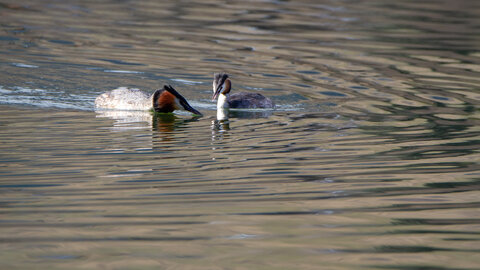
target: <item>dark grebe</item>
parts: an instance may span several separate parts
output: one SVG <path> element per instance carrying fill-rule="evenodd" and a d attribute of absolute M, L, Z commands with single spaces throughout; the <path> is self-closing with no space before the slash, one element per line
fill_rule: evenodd
<path fill-rule="evenodd" d="M 214 101 L 218 96 L 217 109 L 239 108 L 249 109 L 264 108 L 269 109 L 273 109 L 275 106 L 274 102 L 270 99 L 260 94 L 256 93 L 241 92 L 239 93 L 229 94 L 231 89 L 231 82 L 228 75 L 225 73 L 215 73 L 213 83 L 213 94 L 212 101 Z"/>

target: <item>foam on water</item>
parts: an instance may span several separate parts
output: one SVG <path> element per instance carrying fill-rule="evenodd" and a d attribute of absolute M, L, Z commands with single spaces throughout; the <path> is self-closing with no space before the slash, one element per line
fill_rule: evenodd
<path fill-rule="evenodd" d="M 86 94 L 76 94 L 37 88 L 34 89 L 26 87 L 14 87 L 10 89 L 4 87 L 0 85 L 0 103 L 2 104 L 34 106 L 44 108 L 72 109 L 77 110 L 84 110 L 89 111 L 93 110 L 93 101 L 96 98 Z"/>

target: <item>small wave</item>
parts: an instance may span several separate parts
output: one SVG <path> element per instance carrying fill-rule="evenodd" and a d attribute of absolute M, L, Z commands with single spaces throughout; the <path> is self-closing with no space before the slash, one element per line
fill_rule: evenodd
<path fill-rule="evenodd" d="M 174 81 L 182 83 L 188 85 L 192 85 L 203 84 L 203 82 L 193 81 L 182 79 L 172 79 L 172 81 Z"/>
<path fill-rule="evenodd" d="M 25 68 L 38 68 L 39 66 L 34 65 L 30 65 L 22 63 L 11 63 L 13 66 Z"/>
<path fill-rule="evenodd" d="M 104 70 L 104 72 L 110 73 L 114 73 L 131 74 L 141 74 L 144 72 L 137 71 L 121 70 Z"/>
<path fill-rule="evenodd" d="M 191 100 L 193 101 L 189 101 L 190 105 L 194 107 L 195 108 L 199 108 L 209 110 L 216 110 L 216 103 L 213 102 L 209 103 L 210 102 L 195 101 Z"/>
<path fill-rule="evenodd" d="M 7 94 L 11 93 L 12 91 L 13 90 L 8 90 L 3 88 L 3 87 L 0 86 L 0 93 Z"/>

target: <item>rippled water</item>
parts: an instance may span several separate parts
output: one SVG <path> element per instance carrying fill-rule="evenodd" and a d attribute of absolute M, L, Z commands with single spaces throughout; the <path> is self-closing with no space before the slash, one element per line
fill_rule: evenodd
<path fill-rule="evenodd" d="M 480 1 L 158 1 L 2 1 L 0 7 L 0 264 L 2 269 L 431 269 L 478 269 L 480 265 L 479 119 L 480 87 Z M 120 86 L 137 87 L 151 92 L 166 83 L 175 86 L 205 116 L 198 118 L 182 113 L 155 116 L 141 112 L 93 111 L 93 101 L 98 94 Z M 274 112 L 231 111 L 229 121 L 216 122 L 215 104 L 210 101 L 212 73 L 220 71 L 231 73 L 234 91 L 255 91 L 270 97 L 279 105 Z"/>

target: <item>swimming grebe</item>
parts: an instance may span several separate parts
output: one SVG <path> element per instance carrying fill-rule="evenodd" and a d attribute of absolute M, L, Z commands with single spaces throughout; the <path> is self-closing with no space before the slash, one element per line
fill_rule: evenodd
<path fill-rule="evenodd" d="M 154 110 L 155 112 L 166 113 L 172 112 L 175 110 L 183 109 L 192 112 L 193 114 L 202 115 L 202 114 L 191 106 L 184 97 L 177 92 L 171 85 L 165 85 L 162 89 L 156 90 L 153 95 L 150 96 L 146 93 L 138 89 L 122 87 L 109 91 L 98 96 L 95 101 L 95 107 L 106 109 L 129 110 Z"/>
<path fill-rule="evenodd" d="M 229 94 L 231 89 L 231 82 L 228 75 L 225 73 L 215 73 L 213 83 L 213 94 L 212 101 L 214 101 L 218 96 L 217 109 L 240 108 L 252 109 L 259 108 L 264 108 L 273 109 L 275 106 L 274 102 L 270 99 L 260 94 L 256 93 L 241 92 L 239 93 Z"/>

